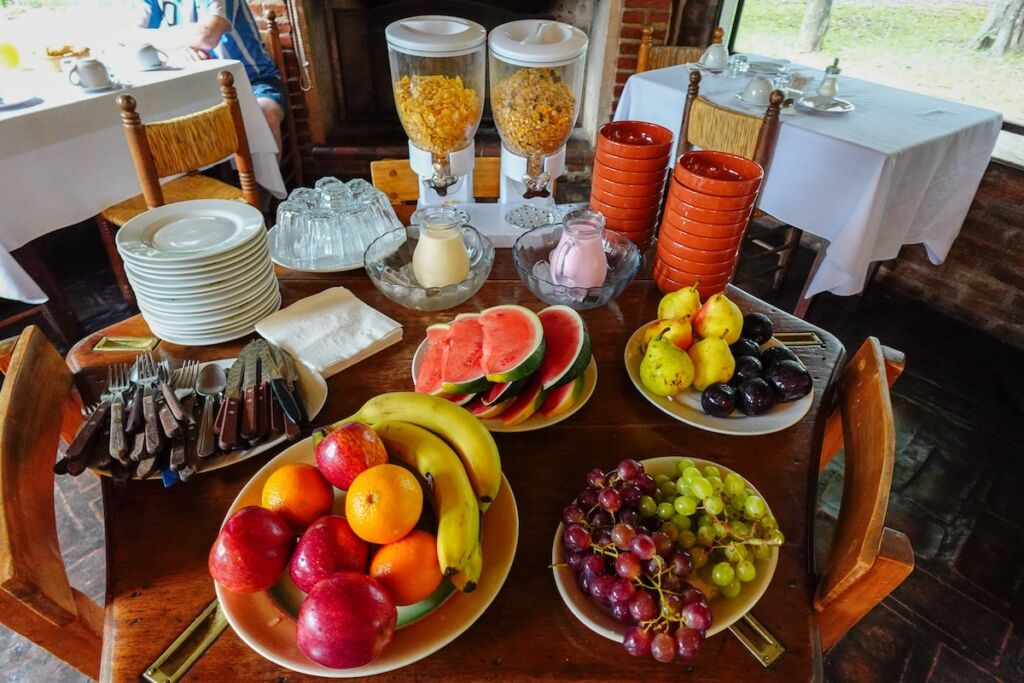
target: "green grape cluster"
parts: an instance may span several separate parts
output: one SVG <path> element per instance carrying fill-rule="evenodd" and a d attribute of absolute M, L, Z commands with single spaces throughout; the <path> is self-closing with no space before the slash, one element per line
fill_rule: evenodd
<path fill-rule="evenodd" d="M 730 472 L 723 477 L 719 468 L 709 465 L 700 470 L 690 458 L 681 458 L 677 464 L 678 476 L 674 479 L 665 475 L 655 476 L 656 488 L 653 494 L 643 496 L 638 504 L 642 517 L 657 517 L 663 522 L 662 531 L 675 530 L 674 542 L 690 553 L 694 566 L 729 598 L 739 596 L 744 584 L 754 580 L 757 575 L 756 562 L 769 560 L 773 546 L 783 545 L 784 537 L 775 518 L 769 515 L 765 502 L 739 475 Z"/>

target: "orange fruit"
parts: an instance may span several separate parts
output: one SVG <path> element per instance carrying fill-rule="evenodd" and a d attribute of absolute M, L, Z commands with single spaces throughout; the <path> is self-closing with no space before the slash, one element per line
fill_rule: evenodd
<path fill-rule="evenodd" d="M 374 556 L 370 568 L 370 575 L 379 581 L 389 593 L 396 605 L 411 605 L 427 597 L 436 590 L 442 579 L 437 553 L 435 536 L 425 531 L 416 530 L 400 540 L 380 547 Z"/>
<path fill-rule="evenodd" d="M 262 506 L 278 513 L 294 531 L 300 532 L 321 517 L 331 513 L 334 502 L 334 489 L 314 465 L 295 463 L 280 467 L 271 474 L 264 485 L 262 492 Z"/>
<path fill-rule="evenodd" d="M 347 492 L 345 500 L 345 516 L 356 535 L 369 542 L 382 545 L 395 542 L 409 534 L 419 519 L 422 510 L 423 498 L 422 488 L 413 474 L 398 465 L 390 464 L 381 464 L 365 470 L 354 479 Z"/>

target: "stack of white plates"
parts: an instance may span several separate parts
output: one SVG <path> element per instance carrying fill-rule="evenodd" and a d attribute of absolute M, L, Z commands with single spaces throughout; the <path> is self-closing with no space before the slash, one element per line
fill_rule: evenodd
<path fill-rule="evenodd" d="M 281 297 L 269 253 L 263 217 L 258 210 L 242 202 L 226 200 L 197 200 L 176 203 L 152 209 L 127 222 L 117 233 L 116 242 L 144 318 L 155 335 L 169 342 L 185 345 L 207 345 L 225 342 L 251 333 L 256 322 L 280 307 Z"/>

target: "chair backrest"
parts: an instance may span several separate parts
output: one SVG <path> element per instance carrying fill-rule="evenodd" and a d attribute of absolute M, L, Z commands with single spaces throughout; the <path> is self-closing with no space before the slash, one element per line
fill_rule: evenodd
<path fill-rule="evenodd" d="M 68 400 L 72 376 L 63 359 L 37 326 L 25 328 L 16 345 L 0 395 L 0 621 L 93 678 L 98 678 L 104 614 L 99 606 L 71 587 L 59 548 L 54 507 L 54 463 L 61 426 L 63 406 Z"/>
<path fill-rule="evenodd" d="M 303 183 L 301 157 L 294 117 L 287 106 L 281 132 L 282 146 L 280 153 L 280 162 L 286 187 L 290 188 L 301 187 Z M 267 28 L 260 30 L 260 35 L 265 47 L 275 64 L 285 87 L 286 102 L 291 100 L 291 86 L 277 22 L 277 14 L 268 8 L 262 15 Z"/>
<path fill-rule="evenodd" d="M 819 609 L 825 608 L 867 573 L 875 562 L 882 539 L 895 459 L 895 428 L 882 349 L 876 337 L 869 337 L 843 370 L 838 386 L 838 400 L 841 407 L 845 448 L 844 454 L 844 486 L 837 528 L 817 588 L 815 603 Z"/>
<path fill-rule="evenodd" d="M 419 177 L 410 167 L 408 159 L 385 159 L 371 162 L 371 180 L 373 185 L 387 195 L 393 204 L 417 200 L 419 196 Z M 474 166 L 473 175 L 474 196 L 478 198 L 498 198 L 500 193 L 500 157 L 476 157 Z"/>
<path fill-rule="evenodd" d="M 772 92 L 764 116 L 759 117 L 730 110 L 711 103 L 699 96 L 700 72 L 695 70 L 690 73 L 681 128 L 679 137 L 681 152 L 697 147 L 728 152 L 758 161 L 767 173 L 778 136 L 780 109 L 785 96 L 778 89 Z"/>
<path fill-rule="evenodd" d="M 696 62 L 700 59 L 706 48 L 698 46 L 653 46 L 653 27 L 648 26 L 643 29 L 637 59 L 636 73 L 640 73 L 645 71 Z M 723 28 L 717 27 L 713 33 L 712 43 L 720 43 L 724 34 Z"/>
<path fill-rule="evenodd" d="M 244 199 L 249 204 L 258 207 L 259 203 L 251 156 L 232 74 L 228 71 L 221 71 L 218 77 L 221 88 L 222 102 L 205 110 L 159 122 L 143 124 L 137 110 L 137 101 L 130 95 L 121 95 L 117 100 L 129 147 L 147 206 L 151 208 L 163 205 L 164 199 L 159 180 L 163 177 L 196 171 L 219 161 L 230 155 L 234 155 Z"/>

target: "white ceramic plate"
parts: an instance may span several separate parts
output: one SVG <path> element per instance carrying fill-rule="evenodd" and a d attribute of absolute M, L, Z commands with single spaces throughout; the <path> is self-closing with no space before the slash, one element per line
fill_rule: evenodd
<path fill-rule="evenodd" d="M 762 59 L 748 62 L 748 68 L 747 73 L 757 75 L 762 75 L 773 76 L 781 73 L 789 62 L 788 60 L 771 61 Z"/>
<path fill-rule="evenodd" d="M 246 297 L 221 310 L 199 313 L 166 313 L 152 308 L 140 301 L 140 307 L 147 320 L 153 320 L 160 324 L 184 331 L 189 330 L 199 333 L 222 330 L 235 326 L 242 320 L 246 320 L 265 308 L 279 296 L 276 282 L 263 288 L 251 297 Z"/>
<path fill-rule="evenodd" d="M 325 404 L 328 393 L 326 382 L 323 377 L 303 364 L 296 362 L 298 388 L 308 417 L 312 420 L 320 411 Z M 197 473 L 201 474 L 223 468 L 265 452 L 286 440 L 283 435 L 275 439 L 246 450 L 232 451 L 226 454 L 199 459 L 200 468 Z M 200 363 L 200 369 L 208 364 L 218 364 L 227 371 L 236 359 L 233 358 Z M 95 474 L 102 476 L 110 476 L 110 471 L 91 468 Z M 133 473 L 132 479 L 137 479 Z"/>
<path fill-rule="evenodd" d="M 496 596 L 504 582 L 512 565 L 518 541 L 518 514 L 514 497 L 507 481 L 503 476 L 500 492 L 483 517 L 482 536 L 484 563 L 481 578 L 476 589 L 468 593 L 456 592 L 427 615 L 397 630 L 391 642 L 378 659 L 364 666 L 350 669 L 332 669 L 312 662 L 298 648 L 295 641 L 296 621 L 290 612 L 283 608 L 269 591 L 247 594 L 232 593 L 215 583 L 216 593 L 228 621 L 240 638 L 260 655 L 281 666 L 300 673 L 331 678 L 347 678 L 368 676 L 395 670 L 431 655 L 458 637 L 481 616 Z M 293 445 L 267 463 L 244 487 L 228 511 L 227 516 L 246 505 L 260 505 L 263 485 L 272 472 L 282 465 L 293 463 L 316 464 L 311 439 L 307 438 Z M 336 491 L 335 509 L 340 515 L 344 508 L 342 492 Z"/>
<path fill-rule="evenodd" d="M 345 272 L 359 269 L 364 267 L 363 255 L 359 255 L 358 260 L 350 263 L 331 268 L 310 268 L 298 265 L 286 258 L 282 256 L 276 241 L 278 234 L 276 225 L 268 231 L 268 239 L 270 246 L 270 259 L 276 264 L 294 271 L 316 273 L 328 273 Z"/>
<path fill-rule="evenodd" d="M 91 87 L 79 86 L 81 91 L 90 94 L 100 93 L 110 91 L 121 89 L 125 85 L 119 82 L 113 82 L 107 85 L 96 87 Z"/>
<path fill-rule="evenodd" d="M 760 109 L 764 109 L 769 105 L 765 104 L 754 103 L 749 101 L 744 98 L 742 93 L 737 93 L 735 96 L 738 101 L 743 105 L 747 107 Z"/>
<path fill-rule="evenodd" d="M 209 281 L 208 278 L 219 275 L 229 270 L 238 268 L 240 265 L 254 261 L 261 261 L 269 258 L 266 240 L 260 235 L 248 242 L 223 254 L 219 254 L 209 259 L 179 263 L 136 262 L 129 259 L 125 261 L 126 265 L 153 278 L 161 278 L 179 283 L 185 278 L 190 278 L 195 281 Z"/>
<path fill-rule="evenodd" d="M 116 233 L 117 248 L 127 260 L 143 263 L 154 262 L 201 262 L 213 256 L 236 248 L 261 234 L 264 228 L 263 217 L 258 209 L 240 201 L 208 199 L 184 201 L 151 209 L 130 220 Z"/>
<path fill-rule="evenodd" d="M 756 416 L 747 416 L 738 410 L 728 417 L 722 418 L 706 415 L 700 404 L 700 393 L 691 388 L 676 397 L 669 398 L 657 396 L 646 389 L 640 380 L 639 369 L 643 357 L 642 342 L 645 325 L 636 331 L 628 340 L 624 353 L 624 360 L 627 372 L 636 389 L 650 402 L 665 413 L 678 420 L 704 430 L 728 435 L 749 436 L 768 434 L 783 430 L 798 422 L 808 411 L 813 401 L 814 391 L 800 399 L 777 404 L 766 413 Z M 771 339 L 763 347 L 781 345 L 777 340 Z"/>
<path fill-rule="evenodd" d="M 805 95 L 796 100 L 796 104 L 801 110 L 814 113 L 832 115 L 848 113 L 855 110 L 855 106 L 850 102 L 844 99 L 827 97 L 816 95 Z"/>
<path fill-rule="evenodd" d="M 139 299 L 157 309 L 169 314 L 173 313 L 186 315 L 206 311 L 220 310 L 235 307 L 268 290 L 277 280 L 273 269 L 262 272 L 257 272 L 234 284 L 230 287 L 211 292 L 201 291 L 193 293 L 172 293 L 156 294 L 149 290 L 136 290 Z"/>
<path fill-rule="evenodd" d="M 621 643 L 629 626 L 617 622 L 606 608 L 581 591 L 576 583 L 575 574 L 566 564 L 567 560 L 561 540 L 566 525 L 559 523 L 552 548 L 553 579 L 564 602 L 578 619 L 591 630 L 606 638 Z M 726 598 L 720 595 L 709 602 L 713 617 L 712 625 L 705 634 L 710 637 L 726 629 L 753 608 L 767 589 L 775 572 L 778 560 L 779 548 L 774 546 L 769 560 L 755 562 L 757 573 L 753 581 L 744 585 L 739 595 L 734 598 Z M 676 462 L 682 457 L 669 456 L 643 460 L 646 472 L 654 476 L 661 474 L 672 476 L 676 473 Z M 699 468 L 709 465 L 717 466 L 725 475 L 733 471 L 713 461 L 690 457 Z M 705 568 L 710 569 L 710 562 Z"/>
<path fill-rule="evenodd" d="M 713 67 L 705 66 L 702 62 L 698 61 L 688 65 L 690 68 L 698 70 L 704 72 L 713 74 L 717 74 L 724 73 L 728 67 Z"/>
<path fill-rule="evenodd" d="M 491 433 L 514 433 L 532 431 L 545 428 L 568 419 L 586 404 L 592 395 L 596 386 L 597 378 L 597 367 L 593 356 L 583 374 L 584 383 L 583 392 L 578 401 L 567 411 L 560 415 L 549 418 L 542 415 L 538 412 L 519 424 L 509 427 L 505 426 L 500 417 L 480 420 Z M 426 347 L 426 339 L 424 339 L 415 352 L 412 364 L 412 376 L 414 384 Z"/>
<path fill-rule="evenodd" d="M 264 317 L 279 309 L 281 302 L 279 295 L 270 307 L 258 315 L 254 316 L 250 322 L 242 324 L 238 327 L 220 332 L 197 333 L 191 332 L 182 332 L 172 328 L 168 329 L 158 324 L 150 324 L 151 331 L 159 338 L 170 343 L 186 346 L 202 346 L 223 343 L 251 334 L 254 330 L 255 324 Z"/>
<path fill-rule="evenodd" d="M 36 99 L 36 96 L 25 93 L 8 93 L 8 94 L 0 98 L 0 110 L 13 109 L 24 105 Z"/>

